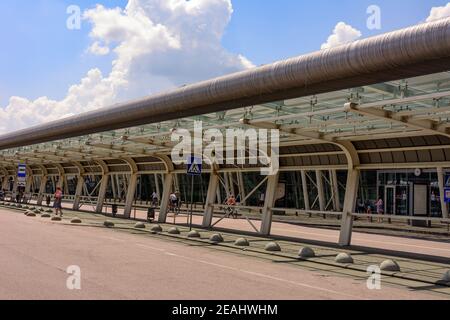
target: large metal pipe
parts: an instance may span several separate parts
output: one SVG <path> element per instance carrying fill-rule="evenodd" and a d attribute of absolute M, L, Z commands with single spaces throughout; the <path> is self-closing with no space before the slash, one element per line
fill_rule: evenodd
<path fill-rule="evenodd" d="M 100 132 L 215 112 L 262 103 L 305 96 L 410 77 L 450 70 L 450 19 L 443 19 L 438 21 L 424 24 L 393 32 L 338 47 L 309 54 L 268 65 L 187 86 L 168 92 L 63 119 L 0 136 L 0 150 Z"/>

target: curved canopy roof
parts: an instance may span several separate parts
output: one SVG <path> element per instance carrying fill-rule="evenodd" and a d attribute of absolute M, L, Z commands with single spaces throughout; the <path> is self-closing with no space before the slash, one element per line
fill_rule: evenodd
<path fill-rule="evenodd" d="M 165 93 L 64 119 L 0 136 L 0 149 L 29 146 L 35 144 L 141 125 L 145 133 L 148 124 L 161 123 L 192 116 L 205 115 L 202 119 L 217 126 L 214 115 L 238 108 L 250 108 L 262 118 L 274 110 L 285 115 L 285 118 L 291 120 L 304 110 L 305 100 L 307 105 L 311 104 L 309 96 L 330 92 L 311 108 L 311 113 L 298 118 L 318 116 L 318 110 L 322 111 L 322 117 L 327 117 L 342 122 L 338 117 L 343 112 L 364 116 L 366 112 L 378 107 L 380 98 L 373 95 L 381 92 L 381 99 L 388 94 L 392 96 L 397 85 L 391 85 L 389 81 L 408 78 L 446 71 L 450 63 L 450 19 L 443 19 L 435 22 L 427 23 L 334 48 L 317 52 L 234 74 L 187 86 Z M 348 88 L 367 86 L 377 84 L 378 91 L 368 93 L 367 100 L 376 103 L 362 106 L 357 110 L 342 110 L 342 89 L 348 101 Z M 348 122 L 344 121 L 339 129 L 337 124 L 325 135 L 348 135 Z M 386 125 L 375 120 L 373 128 L 383 130 Z M 312 121 L 303 131 L 309 132 L 309 128 L 318 124 Z M 296 134 L 310 140 L 311 134 Z M 353 92 L 354 99 L 359 99 L 358 92 Z M 397 94 L 409 95 L 409 91 Z M 234 111 L 226 113 L 229 118 Z M 111 135 L 106 133 L 101 136 Z"/>
<path fill-rule="evenodd" d="M 124 129 L 115 130 L 28 146 L 7 149 L 0 152 L 0 166 L 16 166 L 19 161 L 34 165 L 48 165 L 78 162 L 88 166 L 94 162 L 103 161 L 110 163 L 115 159 L 134 159 L 139 162 L 154 166 L 161 155 L 169 155 L 175 143 L 170 140 L 174 128 L 194 129 L 194 121 L 203 120 L 203 129 L 250 128 L 279 128 L 281 133 L 280 162 L 283 171 L 298 167 L 346 168 L 346 157 L 340 149 L 331 143 L 336 142 L 351 141 L 360 155 L 362 168 L 374 168 L 382 164 L 400 164 L 416 167 L 418 163 L 425 163 L 429 165 L 450 162 L 450 71 L 435 74 L 336 91 L 315 95 L 260 104 L 242 108 L 165 121 Z M 158 168 L 148 167 L 149 171 L 163 168 L 160 164 Z M 349 102 L 354 104 L 352 108 L 347 107 Z"/>

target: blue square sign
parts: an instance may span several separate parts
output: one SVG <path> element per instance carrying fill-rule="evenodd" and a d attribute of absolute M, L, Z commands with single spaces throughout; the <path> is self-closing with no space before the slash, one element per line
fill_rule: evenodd
<path fill-rule="evenodd" d="M 190 157 L 189 161 L 188 159 L 187 170 L 187 174 L 191 176 L 200 176 L 202 173 L 202 159 L 197 157 Z"/>
<path fill-rule="evenodd" d="M 445 188 L 444 191 L 444 200 L 446 203 L 450 203 L 450 188 Z"/>

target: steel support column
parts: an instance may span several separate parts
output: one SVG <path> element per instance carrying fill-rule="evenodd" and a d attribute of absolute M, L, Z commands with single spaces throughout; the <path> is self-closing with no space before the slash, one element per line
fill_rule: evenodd
<path fill-rule="evenodd" d="M 267 183 L 267 187 L 264 207 L 262 211 L 262 217 L 260 233 L 263 235 L 270 235 L 271 231 L 272 222 L 272 218 L 273 214 L 272 209 L 275 203 L 276 199 L 275 200 L 276 191 L 278 186 L 279 178 L 279 173 L 268 177 Z"/>
<path fill-rule="evenodd" d="M 341 228 L 339 241 L 339 245 L 343 246 L 347 246 L 351 245 L 353 222 L 353 218 L 352 213 L 356 212 L 356 202 L 357 198 L 359 181 L 360 171 L 356 169 L 353 169 L 348 171 L 345 199 L 344 202 L 343 215 Z"/>
<path fill-rule="evenodd" d="M 104 202 L 107 189 L 109 180 L 109 174 L 104 174 L 102 177 L 100 184 L 99 192 L 98 197 L 96 208 L 96 212 L 98 213 L 102 213 L 103 209 Z"/>
<path fill-rule="evenodd" d="M 240 204 L 245 205 L 246 205 L 246 201 L 242 201 L 243 200 L 246 198 L 245 185 L 242 172 L 238 172 L 237 174 L 239 183 L 239 187 L 240 191 L 239 192 L 240 196 L 242 203 Z"/>
<path fill-rule="evenodd" d="M 25 193 L 30 193 L 31 191 L 33 179 L 33 176 L 31 175 L 27 175 L 26 182 Z"/>
<path fill-rule="evenodd" d="M 443 218 L 448 218 L 449 216 L 448 210 L 448 206 L 445 200 L 445 177 L 444 172 L 442 167 L 438 168 L 437 167 L 437 172 L 439 185 L 440 199 L 441 203 L 442 215 Z"/>
<path fill-rule="evenodd" d="M 311 210 L 309 198 L 306 173 L 303 169 L 301 172 L 302 185 L 304 201 L 305 206 L 305 210 Z"/>
<path fill-rule="evenodd" d="M 155 182 L 156 191 L 158 198 L 158 200 L 161 199 L 161 195 L 159 181 L 159 174 L 154 174 L 154 178 Z"/>
<path fill-rule="evenodd" d="M 158 218 L 159 223 L 165 223 L 167 219 L 167 214 L 169 202 L 169 197 L 172 191 L 175 173 L 167 173 L 164 180 L 163 194 L 161 200 L 161 204 L 160 208 L 159 219 Z"/>
<path fill-rule="evenodd" d="M 174 188 L 175 188 L 175 192 L 180 192 L 181 195 L 181 191 L 179 183 L 179 179 L 178 174 L 174 174 L 173 178 Z"/>
<path fill-rule="evenodd" d="M 235 198 L 237 196 L 236 193 L 235 189 L 233 173 L 231 171 L 230 173 L 228 173 L 229 185 L 231 196 L 232 194 Z"/>
<path fill-rule="evenodd" d="M 116 181 L 113 177 L 111 180 L 111 184 L 113 196 L 114 199 L 118 199 L 118 196 L 116 184 Z"/>
<path fill-rule="evenodd" d="M 340 199 L 339 188 L 336 170 L 330 170 L 330 178 L 332 186 L 333 192 L 333 196 L 334 210 L 338 212 L 341 211 Z"/>
<path fill-rule="evenodd" d="M 116 184 L 117 188 L 118 196 L 120 203 L 122 200 L 122 198 L 123 192 L 119 177 L 119 175 L 118 174 L 114 174 L 112 177 L 112 182 Z"/>
<path fill-rule="evenodd" d="M 63 175 L 59 175 L 58 178 L 58 182 L 56 184 L 56 188 L 59 188 L 57 187 L 61 188 L 62 191 L 64 187 L 64 182 L 65 176 Z"/>
<path fill-rule="evenodd" d="M 218 186 L 217 190 L 217 194 L 216 197 L 218 198 L 216 198 L 218 203 L 222 203 L 221 190 Z"/>
<path fill-rule="evenodd" d="M 43 201 L 45 190 L 46 192 L 46 187 L 48 179 L 48 177 L 49 176 L 46 175 L 42 176 L 40 185 L 38 197 L 37 201 L 37 205 L 41 206 Z"/>
<path fill-rule="evenodd" d="M 85 182 L 84 177 L 82 176 L 78 176 L 77 184 L 76 188 L 75 197 L 73 205 L 73 209 L 74 211 L 78 211 L 80 208 L 80 203 L 83 189 Z"/>
<path fill-rule="evenodd" d="M 14 178 L 13 191 L 12 191 L 13 193 L 17 192 L 18 186 L 18 180 L 17 176 L 15 177 Z"/>
<path fill-rule="evenodd" d="M 3 181 L 2 184 L 2 189 L 5 190 L 9 190 L 9 176 L 5 176 Z"/>
<path fill-rule="evenodd" d="M 225 171 L 223 175 L 224 177 L 224 181 L 226 192 L 226 199 L 228 199 L 230 197 L 231 193 L 231 189 L 229 183 L 228 173 L 226 172 Z"/>
<path fill-rule="evenodd" d="M 138 175 L 136 173 L 131 175 L 128 186 L 126 200 L 125 202 L 124 215 L 126 218 L 130 218 L 134 200 L 135 200 L 136 189 L 137 185 Z"/>
<path fill-rule="evenodd" d="M 353 218 L 352 213 L 356 212 L 356 202 L 358 194 L 359 181 L 360 177 L 360 171 L 358 168 L 360 161 L 358 153 L 354 146 L 351 142 L 347 142 L 341 141 L 339 145 L 345 153 L 348 163 L 348 168 L 346 188 L 345 198 L 343 208 L 341 227 L 339 241 L 339 245 L 344 246 L 351 246 L 353 226 Z"/>
<path fill-rule="evenodd" d="M 214 205 L 216 202 L 217 195 L 218 193 L 219 179 L 218 175 L 214 172 L 210 174 L 210 179 L 208 189 L 206 202 L 204 215 L 203 220 L 203 226 L 204 228 L 208 228 L 211 226 L 214 213 Z"/>
<path fill-rule="evenodd" d="M 326 210 L 326 206 L 324 189 L 323 180 L 322 171 L 318 170 L 316 170 L 316 179 L 318 194 L 319 201 L 320 211 L 324 211 Z"/>

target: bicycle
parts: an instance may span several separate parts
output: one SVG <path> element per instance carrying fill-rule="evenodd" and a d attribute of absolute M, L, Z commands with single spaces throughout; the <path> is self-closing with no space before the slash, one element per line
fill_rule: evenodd
<path fill-rule="evenodd" d="M 174 213 L 175 215 L 179 215 L 181 211 L 181 206 L 177 203 L 170 202 L 169 204 L 168 213 Z"/>
<path fill-rule="evenodd" d="M 230 218 L 230 215 L 233 219 L 237 219 L 238 217 L 238 212 L 236 208 L 227 207 L 225 210 L 226 210 L 226 217 L 229 218 Z"/>

